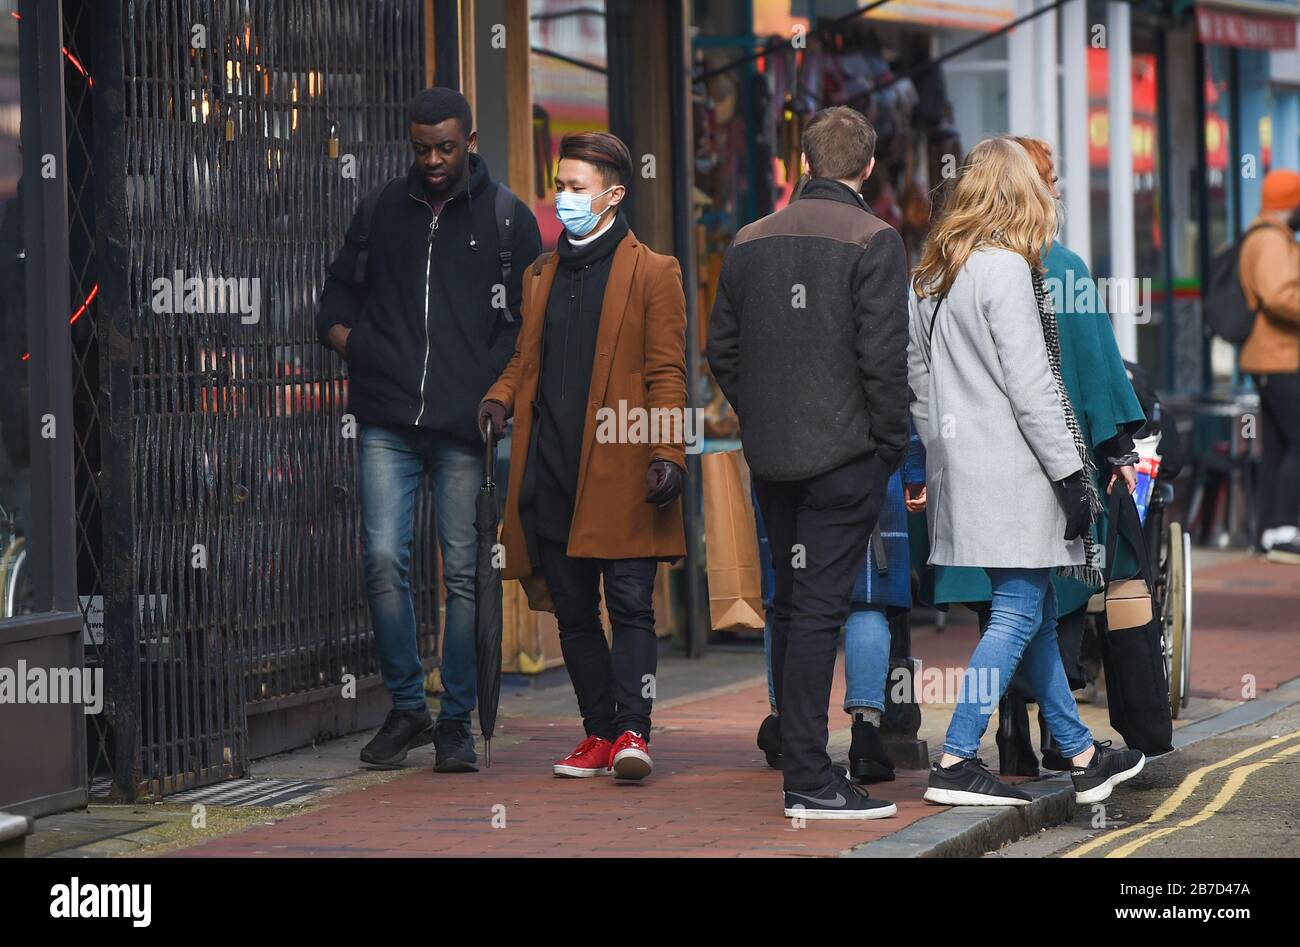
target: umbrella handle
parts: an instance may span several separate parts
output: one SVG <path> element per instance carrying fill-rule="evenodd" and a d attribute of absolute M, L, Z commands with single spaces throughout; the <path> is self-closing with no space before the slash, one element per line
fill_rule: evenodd
<path fill-rule="evenodd" d="M 484 476 L 484 486 L 495 486 L 496 451 L 497 439 L 492 420 L 488 418 L 486 422 L 485 441 Z"/>

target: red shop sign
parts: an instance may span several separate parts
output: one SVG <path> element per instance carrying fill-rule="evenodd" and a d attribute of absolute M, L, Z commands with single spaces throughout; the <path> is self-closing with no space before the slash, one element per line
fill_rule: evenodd
<path fill-rule="evenodd" d="M 1212 9 L 1197 5 L 1196 14 L 1198 38 L 1202 43 L 1214 45 L 1261 49 L 1295 49 L 1297 42 L 1296 22 L 1295 18 L 1249 15 Z"/>

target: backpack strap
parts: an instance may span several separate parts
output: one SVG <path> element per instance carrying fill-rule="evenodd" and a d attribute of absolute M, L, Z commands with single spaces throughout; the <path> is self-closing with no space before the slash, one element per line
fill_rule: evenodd
<path fill-rule="evenodd" d="M 513 270 L 514 228 L 514 214 L 517 198 L 510 189 L 503 184 L 497 182 L 494 207 L 498 236 L 498 251 L 502 285 L 507 287 Z M 518 318 L 520 301 L 516 300 L 513 304 L 508 303 L 505 314 L 506 322 L 514 322 Z"/>
<path fill-rule="evenodd" d="M 379 200 L 386 189 L 397 178 L 393 178 L 370 190 L 363 198 L 359 207 L 362 228 L 356 237 L 360 248 L 354 265 L 353 280 L 357 285 L 365 284 L 370 248 L 370 236 L 374 218 Z"/>

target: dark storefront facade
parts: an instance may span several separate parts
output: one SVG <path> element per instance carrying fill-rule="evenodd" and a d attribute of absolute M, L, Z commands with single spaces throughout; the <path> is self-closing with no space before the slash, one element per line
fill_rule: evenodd
<path fill-rule="evenodd" d="M 25 378 L 6 371 L 6 384 L 30 391 L 20 417 L 6 395 L 6 511 L 22 515 L 12 530 L 31 542 L 16 587 L 30 589 L 0 630 L 1 667 L 85 668 L 104 698 L 97 713 L 57 704 L 0 707 L 0 808 L 34 812 L 76 806 L 89 796 L 131 800 L 247 774 L 250 758 L 375 724 L 388 708 L 375 661 L 360 567 L 354 428 L 347 415 L 344 365 L 315 341 L 311 320 L 325 268 L 361 195 L 409 164 L 404 102 L 426 83 L 427 5 L 421 0 L 172 3 L 64 1 L 20 4 L 3 28 L 22 47 L 22 184 L 10 190 L 23 205 L 26 299 L 13 293 L 6 254 L 6 333 L 25 311 L 30 345 L 6 339 L 5 359 L 30 349 Z M 431 493 L 419 495 L 412 576 L 423 657 L 436 667 L 439 607 Z M 9 442 L 22 422 L 30 428 L 30 459 L 16 464 Z M 57 180 L 41 178 L 43 155 L 56 156 Z M 58 425 L 58 437 L 42 439 L 42 417 Z"/>

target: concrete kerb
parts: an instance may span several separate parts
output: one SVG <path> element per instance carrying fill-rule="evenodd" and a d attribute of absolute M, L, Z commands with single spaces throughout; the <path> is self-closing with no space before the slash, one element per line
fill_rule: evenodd
<path fill-rule="evenodd" d="M 923 858 L 976 857 L 1039 831 L 1068 821 L 1073 815 L 1075 807 L 1073 786 L 1067 774 L 1017 786 L 1035 798 L 1029 806 L 953 808 L 922 819 L 886 838 L 862 844 L 841 853 L 841 857 L 861 858 L 916 857 Z M 1300 701 L 1300 677 L 1282 685 L 1262 697 L 1246 702 L 1216 715 L 1175 730 L 1173 740 L 1175 752 L 1202 740 L 1258 722 Z"/>

